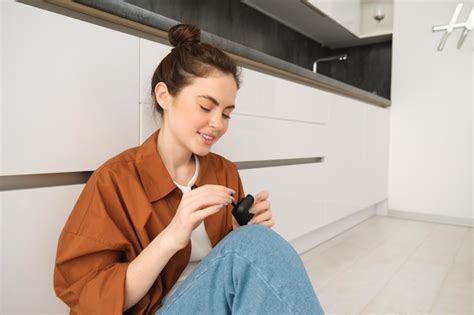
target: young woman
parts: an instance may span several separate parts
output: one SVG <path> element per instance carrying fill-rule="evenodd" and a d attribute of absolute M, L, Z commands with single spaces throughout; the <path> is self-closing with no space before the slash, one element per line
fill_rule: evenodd
<path fill-rule="evenodd" d="M 70 306 L 72 314 L 206 314 L 249 313 L 267 314 L 288 313 L 315 314 L 323 312 L 299 257 L 285 240 L 269 228 L 274 225 L 267 191 L 257 193 L 251 212 L 255 214 L 250 224 L 240 227 L 232 215 L 230 203 L 245 196 L 236 166 L 221 156 L 210 153 L 211 147 L 227 130 L 239 85 L 238 68 L 231 58 L 215 47 L 200 42 L 200 30 L 195 26 L 180 24 L 169 30 L 169 40 L 174 47 L 155 70 L 151 85 L 156 111 L 162 115 L 162 126 L 140 146 L 124 151 L 101 166 L 91 176 L 73 209 L 59 239 L 54 276 L 54 288 L 57 296 Z"/>

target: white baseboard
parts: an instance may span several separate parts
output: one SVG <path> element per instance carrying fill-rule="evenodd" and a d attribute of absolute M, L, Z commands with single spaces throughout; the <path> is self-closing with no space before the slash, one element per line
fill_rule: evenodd
<path fill-rule="evenodd" d="M 393 210 L 388 210 L 387 215 L 392 217 L 408 219 L 428 222 L 445 224 L 456 225 L 461 226 L 474 227 L 474 218 L 468 218 L 445 216 L 432 214 L 412 212 L 407 211 Z"/>
<path fill-rule="evenodd" d="M 375 215 L 384 215 L 392 217 L 429 222 L 435 223 L 456 225 L 461 226 L 474 227 L 474 218 L 463 218 L 419 213 L 388 209 L 388 201 L 385 199 L 369 207 L 356 212 L 350 215 L 299 237 L 289 242 L 300 255 L 326 241 L 344 232 L 362 222 Z"/>
<path fill-rule="evenodd" d="M 374 205 L 374 206 L 376 210 L 376 214 L 379 215 L 388 215 L 388 199 L 384 199 L 386 200 L 383 200 Z"/>
<path fill-rule="evenodd" d="M 300 255 L 305 252 L 330 239 L 338 235 L 377 214 L 378 211 L 383 212 L 386 205 L 386 200 L 369 207 L 356 212 L 355 213 L 308 233 L 290 241 L 290 243 Z"/>

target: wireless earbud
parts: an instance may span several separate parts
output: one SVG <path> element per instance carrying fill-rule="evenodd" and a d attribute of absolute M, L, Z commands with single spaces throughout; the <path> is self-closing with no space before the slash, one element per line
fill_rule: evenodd
<path fill-rule="evenodd" d="M 249 212 L 254 202 L 254 198 L 252 195 L 248 194 L 245 198 L 240 199 L 237 204 L 233 203 L 232 202 L 233 208 L 232 213 L 235 218 L 239 224 L 240 226 L 246 225 L 251 220 L 254 215 Z"/>

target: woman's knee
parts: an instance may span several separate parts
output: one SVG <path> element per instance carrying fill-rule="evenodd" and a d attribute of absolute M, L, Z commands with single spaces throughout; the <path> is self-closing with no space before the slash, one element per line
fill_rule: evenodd
<path fill-rule="evenodd" d="M 285 250 L 291 254 L 296 253 L 290 244 L 281 236 L 270 228 L 259 224 L 248 225 L 243 226 L 232 232 L 229 236 L 229 242 L 230 246 L 237 250 L 239 250 L 264 254 L 268 251 L 283 251 Z"/>
<path fill-rule="evenodd" d="M 240 227 L 236 230 L 232 232 L 232 237 L 239 241 L 255 242 L 256 241 L 274 241 L 274 239 L 282 238 L 278 234 L 269 228 L 263 225 L 259 224 L 250 224 L 252 225 L 247 225 Z"/>

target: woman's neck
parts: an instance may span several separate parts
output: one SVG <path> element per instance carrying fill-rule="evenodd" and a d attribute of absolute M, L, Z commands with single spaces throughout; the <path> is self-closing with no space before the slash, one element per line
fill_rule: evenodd
<path fill-rule="evenodd" d="M 180 184 L 186 185 L 195 173 L 195 162 L 192 153 L 179 145 L 171 134 L 165 129 L 161 129 L 158 135 L 157 144 L 158 151 L 165 167 L 174 181 Z"/>

